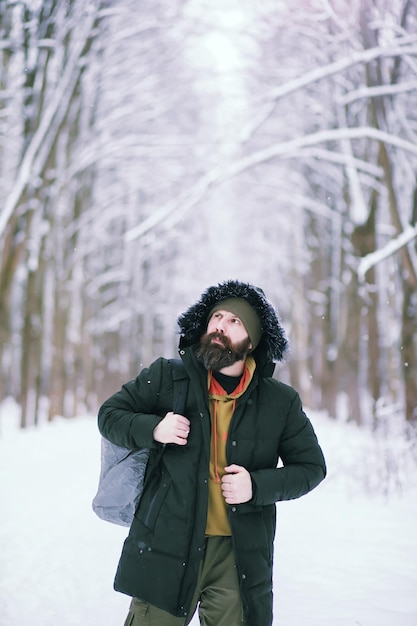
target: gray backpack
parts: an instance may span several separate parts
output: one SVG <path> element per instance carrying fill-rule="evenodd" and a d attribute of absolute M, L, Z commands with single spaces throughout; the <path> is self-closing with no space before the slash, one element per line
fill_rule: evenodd
<path fill-rule="evenodd" d="M 103 520 L 124 526 L 130 526 L 133 520 L 134 513 L 139 503 L 142 493 L 145 473 L 149 458 L 149 449 L 132 450 L 118 446 L 102 437 L 101 442 L 101 468 L 97 493 L 92 502 L 92 507 L 95 513 Z M 173 412 L 181 414 L 184 412 L 188 389 L 189 379 L 181 359 L 170 359 L 174 386 Z M 155 460 L 155 465 L 159 462 L 164 450 L 162 446 Z"/>

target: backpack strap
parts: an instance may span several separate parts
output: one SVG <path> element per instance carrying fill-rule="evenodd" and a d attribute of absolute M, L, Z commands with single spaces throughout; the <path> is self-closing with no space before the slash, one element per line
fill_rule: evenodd
<path fill-rule="evenodd" d="M 189 383 L 189 378 L 184 365 L 181 359 L 170 359 L 169 361 L 171 365 L 174 385 L 173 412 L 183 415 L 185 409 Z"/>

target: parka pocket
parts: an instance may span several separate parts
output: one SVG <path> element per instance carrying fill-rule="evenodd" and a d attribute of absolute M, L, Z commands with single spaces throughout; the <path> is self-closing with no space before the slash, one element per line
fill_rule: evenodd
<path fill-rule="evenodd" d="M 175 515 L 163 511 L 156 521 L 154 532 L 154 549 L 163 554 L 179 559 L 187 559 L 189 552 L 191 538 L 192 534 L 193 522 Z"/>
<path fill-rule="evenodd" d="M 273 549 L 274 527 L 266 523 L 264 507 L 256 505 L 239 505 L 238 509 L 231 519 L 232 530 L 239 539 L 239 549 L 243 553 L 256 553 L 260 559 L 262 557 L 268 562 L 272 560 L 273 554 Z M 252 506 L 252 511 L 248 508 Z"/>
<path fill-rule="evenodd" d="M 167 476 L 162 475 L 160 481 L 155 490 L 150 490 L 149 495 L 149 499 L 147 498 L 141 503 L 137 511 L 137 516 L 144 525 L 150 529 L 153 530 L 163 504 L 169 491 L 170 486 L 170 482 Z"/>
<path fill-rule="evenodd" d="M 185 559 L 188 555 L 190 539 L 192 534 L 193 520 L 187 517 L 185 512 L 178 503 L 178 498 L 175 492 L 171 477 L 167 471 L 162 471 L 158 476 L 154 476 L 143 497 L 135 514 L 135 519 L 132 526 L 134 537 L 145 543 L 149 552 L 154 551 L 181 559 Z"/>

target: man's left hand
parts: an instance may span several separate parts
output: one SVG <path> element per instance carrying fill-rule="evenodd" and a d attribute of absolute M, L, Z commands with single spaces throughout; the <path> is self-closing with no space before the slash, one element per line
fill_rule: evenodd
<path fill-rule="evenodd" d="M 221 486 L 223 495 L 227 504 L 241 504 L 249 501 L 252 497 L 252 482 L 250 474 L 244 467 L 234 464 L 224 467 L 226 473 L 223 477 Z"/>

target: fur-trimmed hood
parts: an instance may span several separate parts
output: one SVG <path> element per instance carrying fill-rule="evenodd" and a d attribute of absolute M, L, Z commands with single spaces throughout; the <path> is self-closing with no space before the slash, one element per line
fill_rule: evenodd
<path fill-rule="evenodd" d="M 250 284 L 233 280 L 229 280 L 214 286 L 210 287 L 204 292 L 199 300 L 178 317 L 178 324 L 180 328 L 181 338 L 180 344 L 185 347 L 195 344 L 206 331 L 210 311 L 219 303 L 228 298 L 243 298 L 251 305 L 256 312 L 261 322 L 263 333 L 259 344 L 253 354 L 263 354 L 269 360 L 281 361 L 287 348 L 287 341 L 284 330 L 279 321 L 278 316 L 273 306 L 266 298 L 262 290 Z"/>

